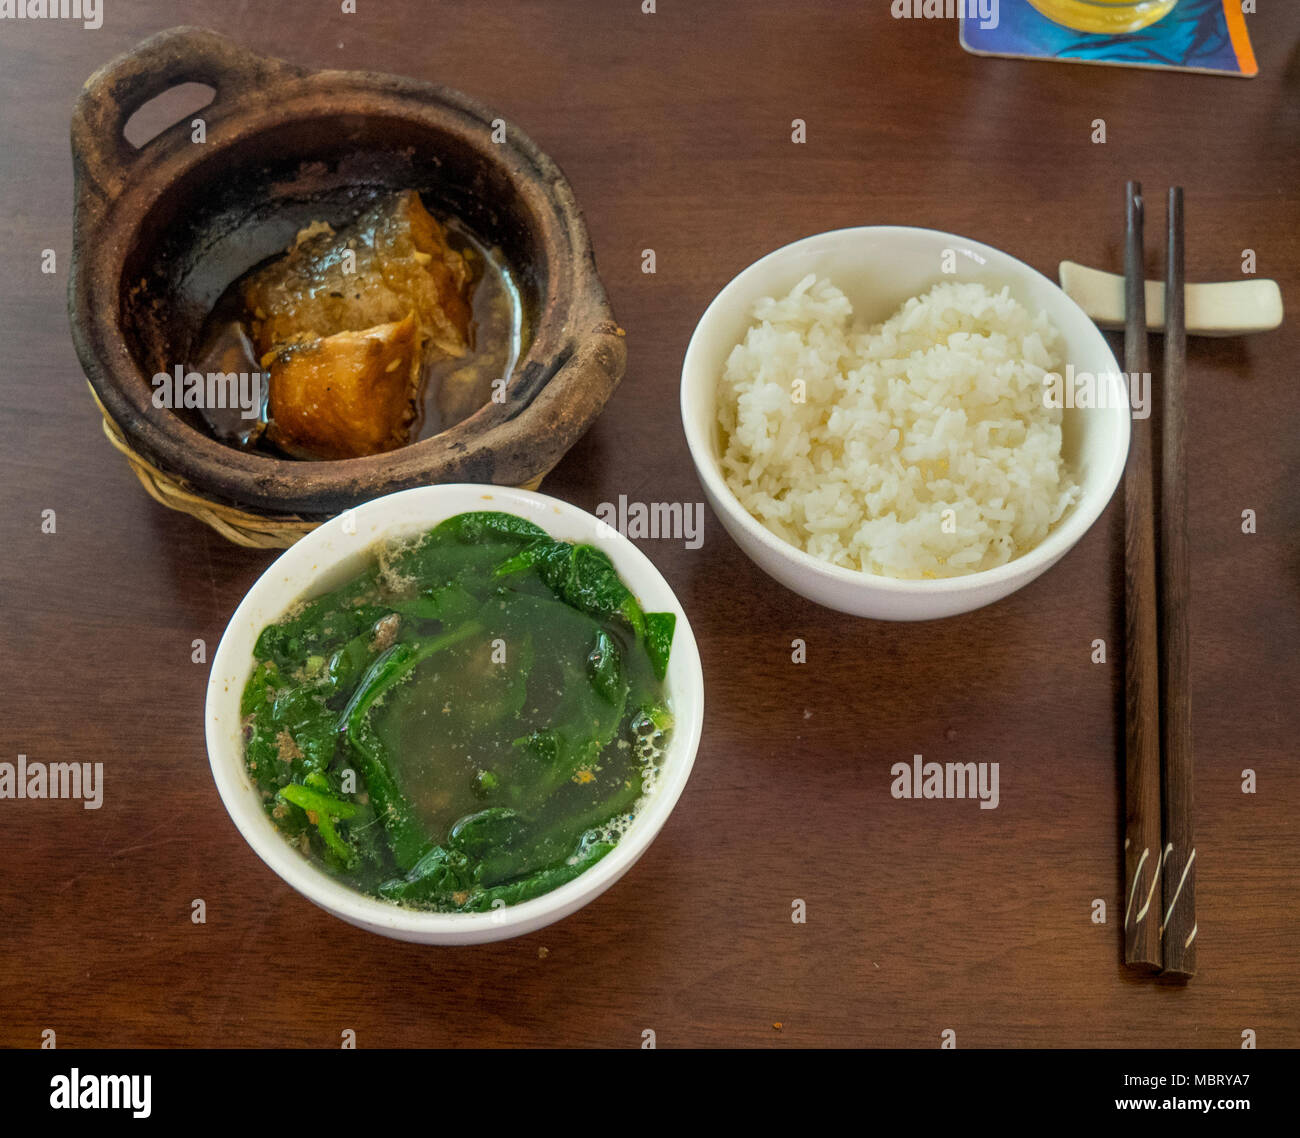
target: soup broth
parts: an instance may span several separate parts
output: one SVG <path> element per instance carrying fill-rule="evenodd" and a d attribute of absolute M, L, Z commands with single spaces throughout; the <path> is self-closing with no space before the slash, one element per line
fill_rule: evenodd
<path fill-rule="evenodd" d="M 364 892 L 410 906 L 446 911 L 475 911 L 536 897 L 574 878 L 609 852 L 651 788 L 672 722 L 663 687 L 676 618 L 669 613 L 644 613 L 605 555 L 592 547 L 555 540 L 527 521 L 509 514 L 478 512 L 453 517 L 412 543 L 377 550 L 370 568 L 331 592 L 298 606 L 259 634 L 256 665 L 243 695 L 247 767 L 276 826 L 320 867 Z"/>

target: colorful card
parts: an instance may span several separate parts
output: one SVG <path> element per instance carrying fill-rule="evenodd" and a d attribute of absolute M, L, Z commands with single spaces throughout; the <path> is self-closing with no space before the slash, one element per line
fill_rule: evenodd
<path fill-rule="evenodd" d="M 1239 0 L 1181 0 L 1171 13 L 1155 23 L 1130 35 L 1092 34 L 1070 30 L 1039 13 L 1027 0 L 995 0 L 996 21 L 964 15 L 961 22 L 962 47 L 975 54 L 1206 72 L 1248 78 L 1259 73 Z"/>

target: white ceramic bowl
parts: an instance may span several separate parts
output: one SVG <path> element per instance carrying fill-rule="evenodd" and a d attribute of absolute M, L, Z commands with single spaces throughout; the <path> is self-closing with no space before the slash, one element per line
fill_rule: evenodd
<path fill-rule="evenodd" d="M 361 928 L 398 939 L 437 944 L 483 943 L 529 933 L 574 912 L 615 883 L 649 847 L 675 805 L 691 772 L 703 721 L 703 679 L 698 651 L 689 622 L 671 589 L 644 554 L 607 524 L 568 503 L 529 491 L 484 485 L 438 485 L 413 489 L 378 498 L 329 521 L 291 547 L 262 574 L 233 614 L 214 657 L 206 697 L 206 738 L 212 772 L 222 800 L 240 832 L 259 857 L 290 886 L 327 911 Z M 253 647 L 259 631 L 298 601 L 339 585 L 365 567 L 368 550 L 384 540 L 416 536 L 453 515 L 475 510 L 498 510 L 523 516 L 557 538 L 590 543 L 605 551 L 646 611 L 672 611 L 677 617 L 665 691 L 676 720 L 654 789 L 613 851 L 574 880 L 537 899 L 483 913 L 442 914 L 410 910 L 357 892 L 318 869 L 284 839 L 267 815 L 244 766 L 240 696 L 253 667 Z"/>
<path fill-rule="evenodd" d="M 1044 310 L 1063 336 L 1065 359 L 1079 372 L 1113 375 L 1121 371 L 1103 335 L 1086 315 L 1054 282 L 1008 254 L 965 238 L 933 230 L 905 227 L 863 227 L 826 232 L 784 246 L 748 267 L 725 286 L 701 317 L 685 355 L 681 386 L 681 410 L 687 441 L 707 498 L 720 521 L 746 554 L 779 583 L 818 603 L 854 615 L 893 620 L 925 620 L 955 615 L 997 601 L 1036 578 L 1065 554 L 1101 514 L 1116 489 L 1127 458 L 1131 427 L 1129 408 L 1117 405 L 1102 409 L 1066 408 L 1063 420 L 1063 452 L 1083 490 L 1080 500 L 1040 545 L 1003 566 L 954 578 L 901 580 L 833 566 L 785 542 L 752 517 L 728 487 L 720 470 L 720 432 L 716 416 L 717 385 L 729 353 L 751 325 L 753 304 L 764 296 L 783 296 L 810 271 L 827 277 L 850 298 L 857 321 L 879 323 L 903 302 L 942 280 L 977 281 L 995 288 L 1009 285 L 1012 295 L 1033 310 Z M 957 274 L 942 273 L 944 253 L 955 253 Z"/>

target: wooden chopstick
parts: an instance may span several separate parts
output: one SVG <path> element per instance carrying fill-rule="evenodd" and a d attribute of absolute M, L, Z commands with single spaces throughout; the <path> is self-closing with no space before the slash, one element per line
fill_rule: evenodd
<path fill-rule="evenodd" d="M 1189 977 L 1195 973 L 1197 928 L 1195 912 L 1195 850 L 1192 825 L 1193 790 L 1189 668 L 1189 563 L 1187 529 L 1187 460 L 1186 437 L 1183 188 L 1174 186 L 1169 192 L 1163 387 L 1161 426 L 1160 537 L 1158 552 L 1160 595 L 1160 683 L 1162 716 L 1161 739 L 1163 758 L 1163 827 L 1164 847 L 1162 937 L 1165 974 Z"/>
<path fill-rule="evenodd" d="M 1126 713 L 1125 946 L 1124 957 L 1126 965 L 1157 970 L 1163 966 L 1160 931 L 1162 896 L 1158 887 L 1162 862 L 1162 831 L 1157 594 L 1152 455 L 1149 421 L 1134 419 L 1124 485 L 1125 523 L 1125 671 Z M 1126 299 L 1125 368 L 1130 377 L 1148 372 L 1143 225 L 1144 210 L 1140 182 L 1127 183 L 1125 278 Z"/>

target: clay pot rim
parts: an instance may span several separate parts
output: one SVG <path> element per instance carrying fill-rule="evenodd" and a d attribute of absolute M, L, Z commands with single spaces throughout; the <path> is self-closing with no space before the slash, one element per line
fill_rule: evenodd
<path fill-rule="evenodd" d="M 91 384 L 134 448 L 159 467 L 220 500 L 267 514 L 323 515 L 354 501 L 439 479 L 439 468 L 485 451 L 577 354 L 591 367 L 592 352 L 581 352 L 581 338 L 620 336 L 596 273 L 587 231 L 567 181 L 557 165 L 522 131 L 510 124 L 504 144 L 483 145 L 500 114 L 463 92 L 424 81 L 374 72 L 309 69 L 253 53 L 206 29 L 178 28 L 158 34 L 108 64 L 88 80 L 73 118 L 73 150 L 77 171 L 76 248 L 68 295 L 74 341 Z M 135 361 L 120 323 L 119 303 L 126 260 L 156 208 L 178 181 L 222 159 L 223 153 L 292 122 L 341 116 L 399 120 L 455 136 L 494 164 L 536 220 L 535 240 L 546 270 L 532 341 L 508 380 L 505 404 L 488 404 L 449 430 L 385 454 L 347 460 L 305 462 L 236 450 L 203 433 L 167 409 L 152 406 L 150 378 Z M 120 123 L 150 97 L 185 81 L 209 82 L 218 92 L 204 111 L 208 139 L 202 147 L 190 143 L 185 121 L 170 126 L 136 152 L 120 135 Z M 130 102 L 105 107 L 121 74 L 142 60 L 165 59 L 171 50 L 182 56 L 179 75 L 148 86 Z M 590 423 L 553 440 L 552 454 L 540 454 L 532 469 L 498 470 L 497 482 L 522 482 L 547 471 Z M 248 89 L 226 94 L 231 59 Z M 95 136 L 107 119 L 115 133 L 112 149 Z"/>

